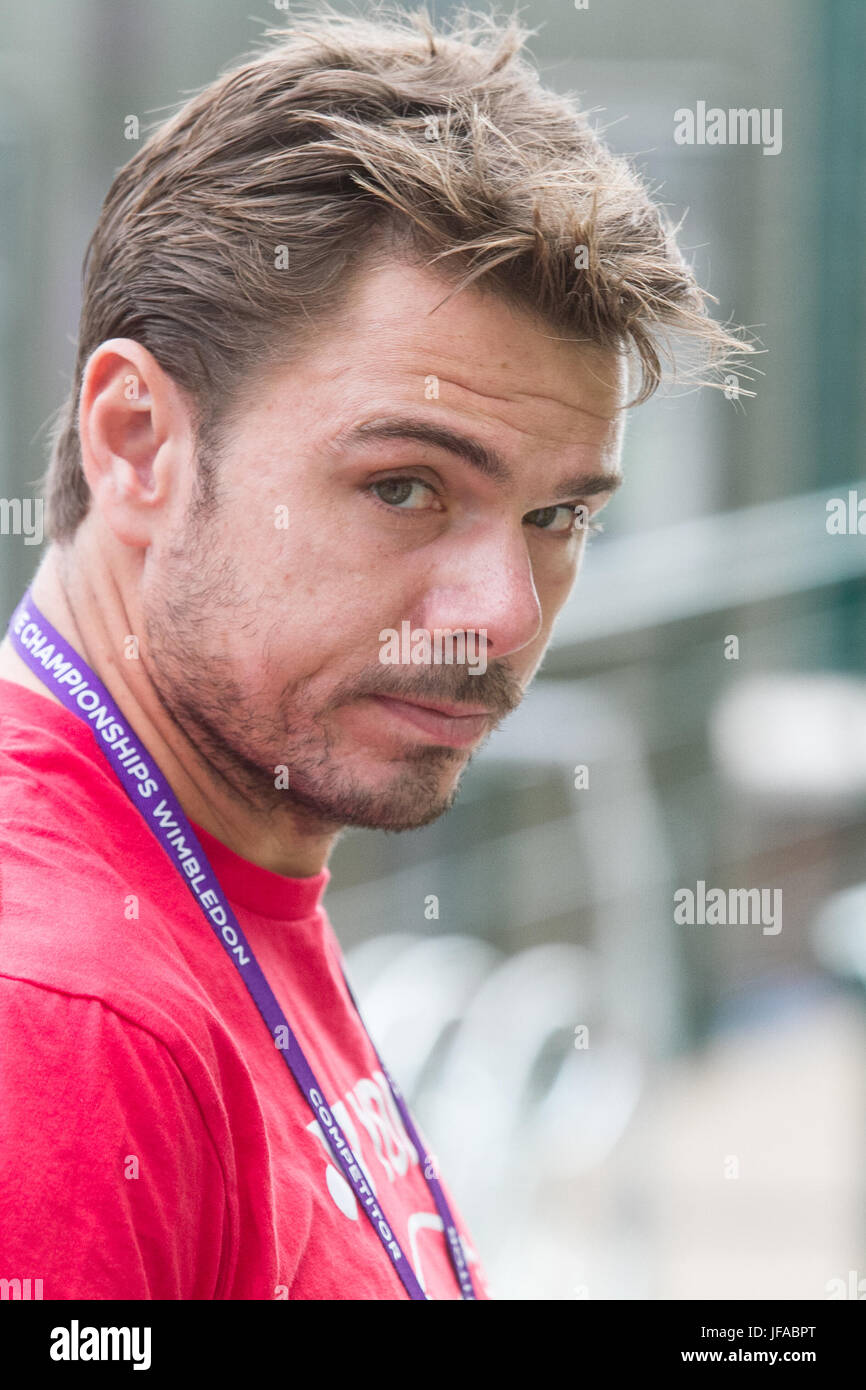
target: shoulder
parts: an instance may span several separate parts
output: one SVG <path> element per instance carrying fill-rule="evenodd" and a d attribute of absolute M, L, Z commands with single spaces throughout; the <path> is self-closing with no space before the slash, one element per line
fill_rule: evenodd
<path fill-rule="evenodd" d="M 98 1000 L 0 974 L 0 1149 L 11 1157 L 0 1179 L 0 1253 L 10 1268 L 36 1269 L 45 1277 L 46 1296 L 74 1298 L 157 1298 L 218 1297 L 225 1237 L 233 1221 L 228 1196 L 234 1182 L 230 1150 L 215 1132 L 184 1069 L 162 1038 Z"/>
<path fill-rule="evenodd" d="M 178 889 L 173 869 L 150 830 L 100 759 L 89 730 L 82 726 L 78 742 L 66 740 L 50 728 L 40 734 L 0 721 L 0 866 L 0 976 L 45 990 L 32 996 L 33 1006 L 47 1012 L 50 994 L 99 1001 L 130 1025 L 140 1026 L 172 1048 L 184 1043 L 202 1053 L 212 1031 L 193 960 L 204 935 L 191 897 Z"/>

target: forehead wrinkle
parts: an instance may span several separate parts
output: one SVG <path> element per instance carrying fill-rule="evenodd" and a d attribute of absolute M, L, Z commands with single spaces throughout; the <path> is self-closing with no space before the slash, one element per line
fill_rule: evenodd
<path fill-rule="evenodd" d="M 567 401 L 561 397 L 540 392 L 531 392 L 516 390 L 509 395 L 502 396 L 480 390 L 475 386 L 470 387 L 459 381 L 440 375 L 438 379 L 481 398 L 500 402 L 506 404 L 516 404 L 521 398 L 530 402 L 539 401 L 550 401 L 559 406 L 587 415 L 596 420 L 610 423 L 616 419 L 616 414 L 612 416 L 592 411 L 588 407 Z M 513 427 L 519 429 L 519 425 Z"/>
<path fill-rule="evenodd" d="M 584 408 L 567 405 L 560 398 L 553 396 L 543 396 L 535 399 L 550 400 L 566 409 L 575 410 L 606 426 L 603 436 L 597 440 L 575 439 L 575 425 L 564 432 L 559 431 L 546 437 L 545 447 L 567 449 L 575 444 L 581 448 L 598 445 L 604 457 L 616 454 L 626 416 L 618 409 L 613 416 L 601 415 Z M 528 440 L 536 448 L 539 437 L 537 428 L 531 424 L 520 424 L 496 414 L 491 417 L 480 416 L 482 423 L 489 423 L 490 417 L 510 431 Z M 439 376 L 437 380 L 449 382 L 470 394 L 477 394 L 507 404 L 513 403 L 513 398 L 492 396 L 464 386 L 460 382 Z M 532 394 L 520 392 L 516 394 L 533 400 Z"/>

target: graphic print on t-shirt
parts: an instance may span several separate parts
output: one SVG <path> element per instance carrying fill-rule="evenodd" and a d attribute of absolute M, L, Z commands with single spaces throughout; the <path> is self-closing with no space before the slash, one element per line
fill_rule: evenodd
<path fill-rule="evenodd" d="M 334 1101 L 329 1108 L 350 1145 L 372 1193 L 395 1228 L 400 1245 L 411 1264 L 422 1289 L 427 1290 L 424 1267 L 425 1249 L 440 1250 L 443 1231 L 443 1221 L 434 1207 L 410 1212 L 404 1223 L 399 1208 L 392 1219 L 389 1213 L 388 1192 L 420 1164 L 419 1153 L 407 1132 L 383 1072 L 377 1068 L 371 1077 L 362 1075 L 346 1093 L 343 1100 Z M 305 1127 L 319 1141 L 326 1159 L 325 1176 L 328 1191 L 337 1208 L 349 1221 L 365 1220 L 352 1186 L 335 1165 L 330 1149 L 319 1121 L 313 1118 Z M 478 1256 L 462 1235 L 461 1242 L 469 1268 L 478 1263 Z M 371 1145 L 377 1162 L 371 1165 L 369 1151 Z M 387 1182 L 381 1182 L 383 1170 Z M 379 1174 L 378 1182 L 373 1166 Z"/>

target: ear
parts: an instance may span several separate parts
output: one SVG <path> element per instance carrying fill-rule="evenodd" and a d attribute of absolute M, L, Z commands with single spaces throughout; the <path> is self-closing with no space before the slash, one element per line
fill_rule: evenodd
<path fill-rule="evenodd" d="M 195 461 L 193 418 L 187 397 L 146 348 L 131 339 L 110 339 L 99 345 L 89 357 L 83 377 L 79 405 L 79 429 L 83 470 L 93 499 L 92 510 L 120 541 L 131 546 L 148 546 L 181 487 L 185 488 Z"/>

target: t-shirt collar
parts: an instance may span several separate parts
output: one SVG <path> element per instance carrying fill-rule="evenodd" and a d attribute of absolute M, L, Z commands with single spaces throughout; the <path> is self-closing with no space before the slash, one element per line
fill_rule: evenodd
<path fill-rule="evenodd" d="M 318 874 L 306 877 L 289 877 L 261 867 L 243 858 L 196 823 L 190 822 L 227 897 L 234 903 L 265 917 L 283 920 L 299 920 L 311 917 L 316 913 L 330 878 L 329 869 L 323 868 Z"/>

